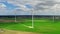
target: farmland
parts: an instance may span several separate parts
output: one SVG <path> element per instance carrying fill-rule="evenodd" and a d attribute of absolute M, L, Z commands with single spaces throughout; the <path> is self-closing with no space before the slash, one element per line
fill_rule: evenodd
<path fill-rule="evenodd" d="M 34 32 L 34 33 L 39 33 L 39 34 L 60 34 L 60 21 L 55 19 L 55 21 L 53 21 L 53 19 L 50 19 L 50 18 L 36 18 L 36 16 L 33 21 L 34 21 L 34 28 L 28 28 L 28 27 L 26 27 L 26 26 L 31 26 L 32 25 L 32 19 L 31 18 L 17 18 L 17 22 L 0 22 L 0 28 L 3 28 L 3 29 L 14 30 L 16 31 Z M 9 20 L 9 19 L 7 19 L 5 18 L 6 20 Z M 14 18 L 12 20 L 14 20 Z M 25 26 L 25 25 L 27 25 Z M 10 20 L 11 20 L 11 19 Z"/>

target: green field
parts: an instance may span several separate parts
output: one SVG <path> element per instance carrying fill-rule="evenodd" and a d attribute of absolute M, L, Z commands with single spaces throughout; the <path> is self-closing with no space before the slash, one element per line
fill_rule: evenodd
<path fill-rule="evenodd" d="M 36 32 L 36 33 L 42 33 L 42 34 L 60 34 L 60 21 L 59 20 L 55 20 L 55 22 L 54 23 L 52 19 L 40 18 L 39 19 L 38 18 L 34 18 L 34 28 L 29 28 L 24 26 L 24 25 L 31 26 L 33 24 L 31 23 L 32 21 L 31 21 L 31 18 L 29 19 L 26 18 L 26 19 L 22 19 L 23 20 L 25 21 L 17 22 L 16 24 L 15 22 L 11 22 L 11 23 L 5 23 L 4 21 L 3 23 L 1 21 L 0 26 L 1 28 L 4 28 L 4 29 L 9 29 L 9 30 L 17 30 L 18 31 Z M 21 20 L 21 19 L 20 20 Z"/>

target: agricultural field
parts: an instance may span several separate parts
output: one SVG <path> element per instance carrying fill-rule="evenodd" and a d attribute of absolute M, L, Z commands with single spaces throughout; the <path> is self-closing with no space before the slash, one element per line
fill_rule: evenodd
<path fill-rule="evenodd" d="M 33 33 L 34 34 L 35 33 L 35 34 L 60 34 L 60 22 L 59 19 L 56 19 L 53 21 L 53 19 L 50 19 L 50 18 L 36 18 L 36 16 L 33 21 L 34 21 L 34 28 L 30 28 L 26 26 L 32 26 L 32 19 L 31 18 L 17 18 L 17 22 L 14 22 L 14 18 L 12 18 L 13 21 L 10 22 L 6 20 L 12 20 L 7 18 L 7 19 L 5 18 L 4 20 L 5 20 L 4 22 L 0 22 L 0 29 L 5 29 L 5 30 L 22 31 L 22 32 L 32 32 L 32 33 L 30 33 L 31 34 Z M 6 21 L 6 22 L 5 22 Z M 8 32 L 7 32 L 8 33 Z M 15 33 L 14 34 L 15 34 Z M 29 33 L 28 34 L 29 34 Z"/>

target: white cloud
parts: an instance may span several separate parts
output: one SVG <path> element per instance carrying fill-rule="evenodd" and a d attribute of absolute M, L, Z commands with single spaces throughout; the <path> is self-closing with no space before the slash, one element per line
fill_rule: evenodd
<path fill-rule="evenodd" d="M 2 3 L 0 3 L 0 7 L 3 8 L 4 8 L 6 7 L 7 6 Z"/>
<path fill-rule="evenodd" d="M 53 1 L 60 2 L 60 0 L 55 0 Z"/>
<path fill-rule="evenodd" d="M 29 3 L 28 4 L 31 4 L 34 8 L 33 9 L 34 9 L 34 13 L 35 15 L 44 15 L 45 14 L 45 15 L 57 15 L 57 14 L 60 15 L 60 0 L 7 0 L 9 3 L 11 3 L 17 6 L 19 6 L 19 8 L 16 8 L 16 9 L 20 9 L 19 11 L 22 10 L 22 12 L 20 12 L 22 15 L 23 13 L 26 14 L 27 13 L 28 14 L 29 13 L 30 15 L 31 11 L 27 8 L 26 7 L 25 4 Z M 2 5 L 2 6 L 7 7 L 5 5 Z M 29 11 L 29 12 L 26 11 Z M 6 10 L 8 10 L 6 9 Z M 19 13 L 19 12 L 18 12 Z M 26 12 L 26 13 L 25 12 Z M 29 12 L 30 12 L 30 13 Z"/>

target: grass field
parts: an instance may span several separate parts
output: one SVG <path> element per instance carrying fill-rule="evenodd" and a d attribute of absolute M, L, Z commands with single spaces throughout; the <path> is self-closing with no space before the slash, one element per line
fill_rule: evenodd
<path fill-rule="evenodd" d="M 33 29 L 31 28 L 26 27 L 23 25 L 31 26 L 32 25 L 31 21 L 32 23 L 31 18 L 29 19 L 24 19 L 24 21 L 15 23 L 16 22 L 6 23 L 2 23 L 1 21 L 0 26 L 0 27 L 6 29 L 11 30 L 24 31 L 29 32 L 33 32 L 41 34 L 60 34 L 60 21 L 59 20 L 55 20 L 55 21 L 54 23 L 52 19 L 40 18 L 39 19 L 35 18 L 34 19 L 34 28 Z"/>

